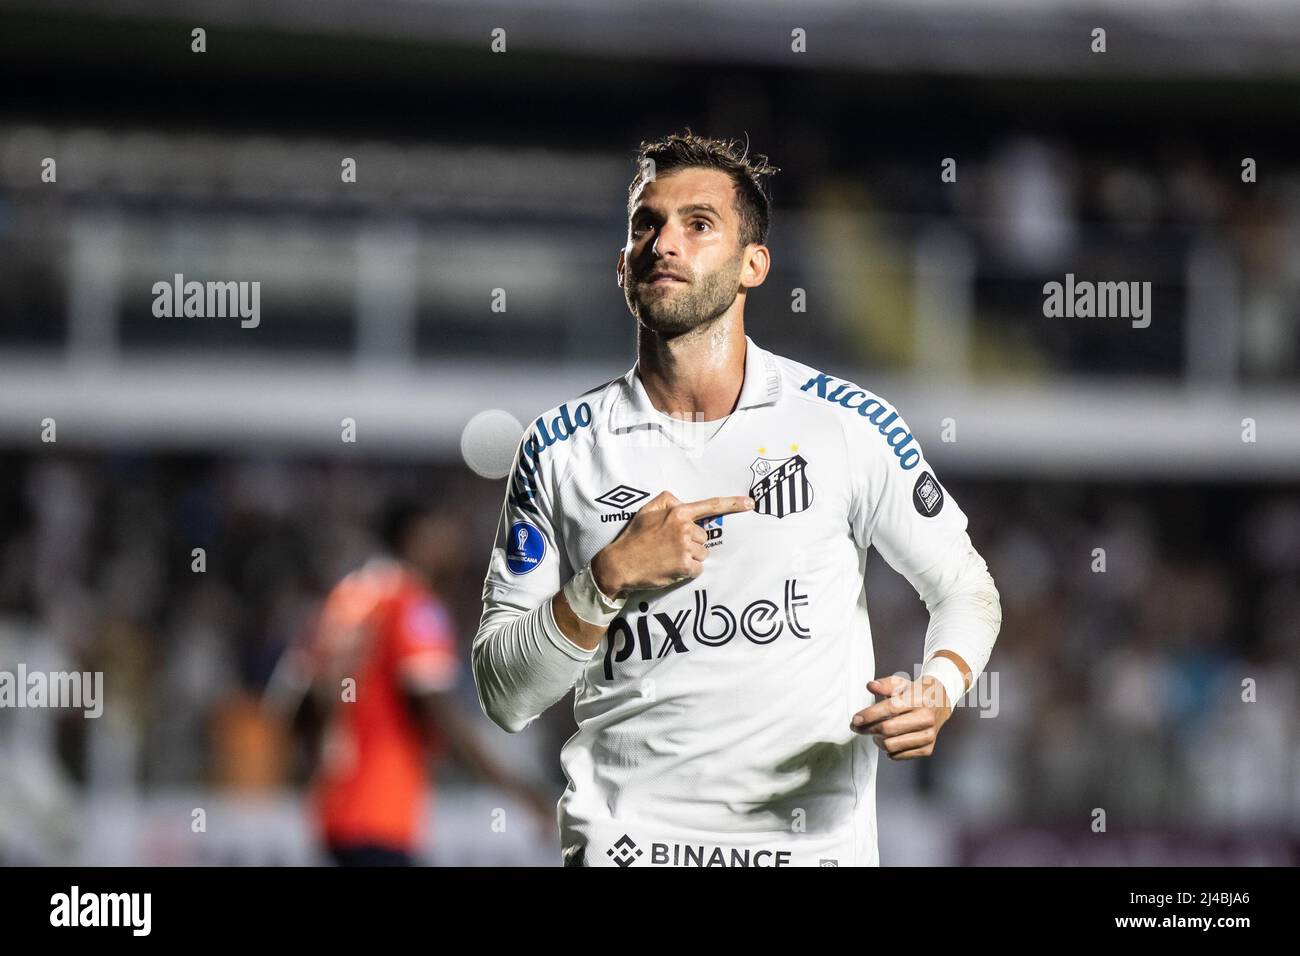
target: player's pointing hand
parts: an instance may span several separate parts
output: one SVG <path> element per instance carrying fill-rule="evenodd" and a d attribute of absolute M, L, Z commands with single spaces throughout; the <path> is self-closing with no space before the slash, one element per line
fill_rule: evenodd
<path fill-rule="evenodd" d="M 598 587 L 610 597 L 619 597 L 632 591 L 663 588 L 683 580 L 695 578 L 701 573 L 706 554 L 707 533 L 696 522 L 703 518 L 752 510 L 755 504 L 749 496 L 722 496 L 683 503 L 666 490 L 646 503 L 624 527 L 617 537 L 596 555 L 592 562 L 592 572 Z"/>
<path fill-rule="evenodd" d="M 951 713 L 944 690 L 936 679 L 928 675 L 915 682 L 896 675 L 870 681 L 866 686 L 868 690 L 884 699 L 857 713 L 850 719 L 853 732 L 871 735 L 875 743 L 892 760 L 913 759 L 932 755 L 938 732 Z"/>

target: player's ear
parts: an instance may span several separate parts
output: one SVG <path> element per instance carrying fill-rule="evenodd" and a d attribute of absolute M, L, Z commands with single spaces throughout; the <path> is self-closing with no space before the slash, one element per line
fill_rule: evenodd
<path fill-rule="evenodd" d="M 757 287 L 764 282 L 770 268 L 770 250 L 765 245 L 757 244 L 751 244 L 746 247 L 745 262 L 740 278 L 741 285 L 747 288 Z"/>
<path fill-rule="evenodd" d="M 620 248 L 616 262 L 616 281 L 620 288 L 623 286 L 623 282 L 625 269 L 625 251 Z"/>

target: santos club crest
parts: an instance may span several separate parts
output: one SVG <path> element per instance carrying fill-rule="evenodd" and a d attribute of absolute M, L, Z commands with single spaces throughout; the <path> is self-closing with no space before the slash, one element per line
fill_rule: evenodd
<path fill-rule="evenodd" d="M 780 519 L 786 515 L 804 511 L 812 504 L 813 490 L 806 474 L 807 461 L 797 454 L 785 459 L 758 458 L 750 466 L 754 479 L 748 494 L 755 500 L 755 513 L 773 515 Z"/>

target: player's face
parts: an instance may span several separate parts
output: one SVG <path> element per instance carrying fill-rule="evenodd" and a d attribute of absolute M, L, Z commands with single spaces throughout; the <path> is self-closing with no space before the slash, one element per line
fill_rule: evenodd
<path fill-rule="evenodd" d="M 643 187 L 632 209 L 627 242 L 619 257 L 618 276 L 630 310 L 642 326 L 666 336 L 679 335 L 720 316 L 731 306 L 742 286 L 741 278 L 747 250 L 739 241 L 740 224 L 734 201 L 734 185 L 727 174 L 715 169 L 687 168 L 660 176 Z M 672 278 L 655 277 L 658 272 L 668 273 Z"/>

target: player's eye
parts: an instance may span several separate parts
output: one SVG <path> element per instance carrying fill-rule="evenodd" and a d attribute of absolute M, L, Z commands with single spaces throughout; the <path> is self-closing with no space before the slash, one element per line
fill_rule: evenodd
<path fill-rule="evenodd" d="M 697 226 L 702 225 L 709 229 L 713 228 L 712 227 L 712 223 L 707 220 L 703 219 L 697 219 L 692 222 L 692 226 Z"/>

